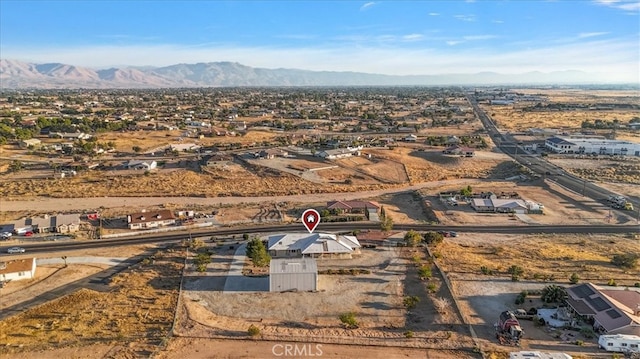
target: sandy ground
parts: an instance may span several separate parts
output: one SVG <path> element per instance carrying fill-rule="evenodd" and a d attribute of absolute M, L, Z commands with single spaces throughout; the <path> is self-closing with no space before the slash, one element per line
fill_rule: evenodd
<path fill-rule="evenodd" d="M 337 199 L 345 200 L 374 197 L 389 193 L 394 193 L 425 188 L 436 188 L 446 184 L 464 184 L 470 181 L 463 179 L 427 182 L 414 185 L 380 190 L 343 193 L 330 193 L 278 196 L 252 197 L 219 197 L 213 198 L 191 197 L 103 197 L 73 198 L 58 198 L 34 197 L 29 199 L 23 198 L 16 200 L 3 199 L 2 204 L 2 211 L 25 211 L 37 208 L 42 211 L 66 211 L 88 209 L 109 208 L 126 206 L 145 207 L 167 204 L 177 204 L 186 205 L 190 204 L 201 205 L 217 205 L 249 203 L 262 203 L 267 201 L 308 203 L 313 202 L 324 202 Z"/>
<path fill-rule="evenodd" d="M 32 298 L 64 285 L 99 272 L 108 267 L 107 265 L 98 263 L 88 264 L 70 264 L 66 267 L 62 264 L 43 265 L 37 266 L 35 278 L 31 280 L 13 281 L 6 284 L 4 288 L 0 289 L 0 295 L 2 295 L 0 302 L 0 309 L 8 307 Z M 51 258 L 56 260 L 65 255 L 68 257 L 83 257 L 92 256 L 101 257 L 114 254 L 113 249 L 108 249 L 88 249 L 72 251 L 60 252 L 60 257 Z M 118 255 L 122 256 L 129 257 L 139 254 L 152 247 L 149 245 L 128 246 L 118 247 Z M 24 257 L 28 257 L 28 255 L 21 255 L 2 258 L 11 259 Z"/>
<path fill-rule="evenodd" d="M 317 357 L 342 359 L 347 358 L 394 359 L 404 359 L 408 358 L 425 359 L 461 359 L 476 358 L 471 354 L 460 351 L 439 351 L 435 350 L 388 347 L 377 347 L 353 345 L 317 344 L 307 344 L 287 342 L 278 342 L 247 340 L 230 340 L 183 338 L 177 338 L 172 340 L 166 351 L 160 353 L 157 359 L 180 359 L 184 358 L 203 359 L 218 358 L 249 359 L 284 358 L 283 351 L 285 345 L 298 345 L 298 350 L 305 350 Z M 287 357 L 295 357 L 291 355 Z"/>

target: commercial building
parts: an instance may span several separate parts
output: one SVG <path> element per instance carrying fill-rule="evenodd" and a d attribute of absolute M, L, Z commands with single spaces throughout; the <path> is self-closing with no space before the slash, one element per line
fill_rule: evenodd
<path fill-rule="evenodd" d="M 568 154 L 612 155 L 617 155 L 640 156 L 640 144 L 626 141 L 601 139 L 568 137 L 555 136 L 545 140 L 545 148 L 555 153 Z"/>

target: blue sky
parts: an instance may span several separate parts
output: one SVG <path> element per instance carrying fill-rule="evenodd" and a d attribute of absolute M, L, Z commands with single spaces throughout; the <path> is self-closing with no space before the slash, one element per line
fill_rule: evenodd
<path fill-rule="evenodd" d="M 505 0 L 449 1 L 204 1 L 50 1 L 0 0 L 0 58 L 35 62 L 58 62 L 98 68 L 127 65 L 140 66 L 161 66 L 179 63 L 234 61 L 256 67 L 369 72 L 400 75 L 415 74 L 469 73 L 485 71 L 516 73 L 531 71 L 579 70 L 606 73 L 616 79 L 639 82 L 640 52 L 640 0 L 509 1 Z"/>

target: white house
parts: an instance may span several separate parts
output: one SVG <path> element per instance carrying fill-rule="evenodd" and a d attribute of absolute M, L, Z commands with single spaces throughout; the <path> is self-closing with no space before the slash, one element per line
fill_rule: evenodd
<path fill-rule="evenodd" d="M 130 160 L 126 165 L 127 169 L 145 170 L 149 170 L 157 168 L 157 162 L 155 161 L 148 161 L 134 160 Z"/>
<path fill-rule="evenodd" d="M 269 253 L 273 258 L 308 257 L 316 258 L 323 257 L 351 258 L 353 253 L 358 254 L 361 246 L 356 237 L 347 235 L 338 235 L 322 233 L 307 234 L 301 233 L 291 233 L 274 235 L 268 237 L 268 249 Z"/>
<path fill-rule="evenodd" d="M 23 258 L 25 259 L 9 260 L 11 261 L 0 262 L 0 282 L 4 282 L 12 280 L 16 280 L 29 279 L 34 278 L 35 274 L 36 266 L 36 258 Z"/>
<path fill-rule="evenodd" d="M 563 154 L 582 154 L 605 155 L 621 155 L 640 156 L 640 144 L 626 141 L 601 139 L 567 137 L 555 136 L 545 140 L 545 147 L 550 151 Z"/>
<path fill-rule="evenodd" d="M 142 229 L 155 228 L 175 224 L 176 218 L 171 210 L 158 210 L 160 211 L 155 211 L 134 213 L 127 216 L 127 221 L 129 229 Z"/>

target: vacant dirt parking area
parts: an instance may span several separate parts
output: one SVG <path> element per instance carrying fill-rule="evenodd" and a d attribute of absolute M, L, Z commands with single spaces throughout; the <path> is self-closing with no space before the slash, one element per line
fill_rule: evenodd
<path fill-rule="evenodd" d="M 469 348 L 473 346 L 459 317 L 450 307 L 440 312 L 435 310 L 433 302 L 437 298 L 450 298 L 438 274 L 429 275 L 428 279 L 420 280 L 417 275 L 418 266 L 432 266 L 422 250 L 393 247 L 366 249 L 352 259 L 318 259 L 319 270 L 335 270 L 334 274 L 319 274 L 319 290 L 315 292 L 296 292 L 274 293 L 265 292 L 241 293 L 222 293 L 233 250 L 226 245 L 216 249 L 206 273 L 196 273 L 190 265 L 184 284 L 183 299 L 176 330 L 182 336 L 204 336 L 213 338 L 246 337 L 250 325 L 259 326 L 261 338 L 272 340 L 294 340 L 300 342 L 312 337 L 316 341 L 327 343 L 400 346 L 434 348 L 455 349 Z M 339 315 L 353 312 L 358 321 L 358 329 L 346 329 L 340 322 Z M 415 296 L 419 298 L 416 307 L 408 311 L 403 304 L 404 296 Z M 365 274 L 336 274 L 341 269 L 364 269 L 370 272 Z M 406 331 L 411 331 L 413 338 L 405 338 Z"/>

